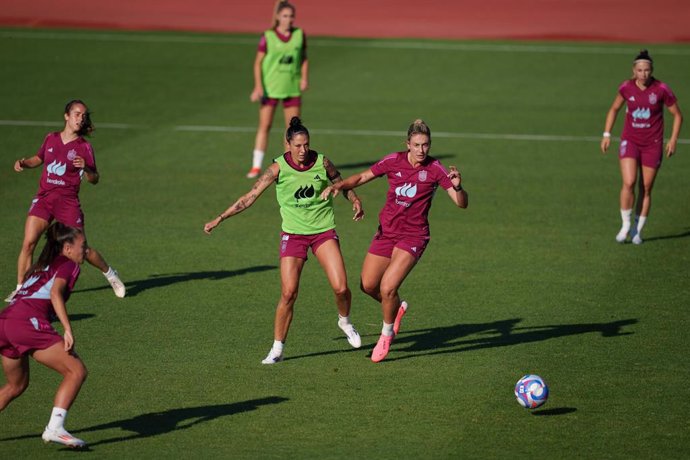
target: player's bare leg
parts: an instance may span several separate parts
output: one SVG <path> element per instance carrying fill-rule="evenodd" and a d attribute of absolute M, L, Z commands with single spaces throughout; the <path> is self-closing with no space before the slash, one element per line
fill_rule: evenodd
<path fill-rule="evenodd" d="M 347 276 L 345 267 L 339 245 L 335 240 L 329 240 L 320 245 L 316 250 L 315 254 L 324 271 L 333 290 L 339 314 L 338 326 L 345 334 L 350 345 L 355 348 L 361 347 L 361 339 L 359 334 L 351 323 L 349 318 L 351 307 L 351 292 L 347 284 Z"/>
<path fill-rule="evenodd" d="M 246 177 L 249 178 L 257 178 L 261 172 L 263 160 L 268 143 L 268 139 L 274 116 L 276 107 L 268 104 L 260 106 L 259 111 L 259 123 L 255 138 L 255 144 L 253 153 L 252 166 Z"/>
<path fill-rule="evenodd" d="M 7 383 L 0 388 L 0 412 L 6 408 L 11 401 L 19 396 L 25 391 L 29 384 L 29 366 L 28 357 L 25 356 L 15 359 L 2 356 L 2 365 Z"/>

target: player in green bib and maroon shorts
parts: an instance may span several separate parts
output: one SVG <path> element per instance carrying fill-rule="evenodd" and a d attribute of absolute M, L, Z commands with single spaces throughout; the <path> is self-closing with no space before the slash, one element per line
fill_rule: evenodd
<path fill-rule="evenodd" d="M 250 96 L 251 101 L 260 102 L 259 117 L 259 124 L 256 135 L 253 156 L 252 167 L 247 174 L 247 178 L 255 178 L 259 176 L 268 142 L 268 138 L 277 105 L 282 101 L 286 128 L 293 116 L 300 117 L 301 95 L 308 87 L 308 63 L 306 53 L 306 37 L 302 30 L 293 26 L 295 15 L 295 7 L 287 1 L 277 1 L 275 9 L 273 29 L 265 31 L 261 38 L 253 67 L 254 81 L 254 88 Z"/>
<path fill-rule="evenodd" d="M 301 274 L 310 248 L 322 267 L 334 292 L 339 315 L 338 325 L 345 334 L 350 345 L 355 348 L 362 346 L 360 336 L 351 323 L 349 317 L 351 305 L 351 292 L 348 286 L 345 267 L 336 231 L 332 199 L 322 200 L 320 195 L 330 183 L 337 183 L 342 180 L 335 166 L 324 156 L 309 148 L 309 133 L 298 117 L 293 117 L 285 135 L 289 150 L 278 158 L 268 167 L 248 193 L 244 195 L 214 219 L 204 225 L 204 232 L 209 233 L 224 220 L 249 208 L 272 183 L 276 183 L 276 194 L 282 218 L 282 228 L 280 245 L 281 295 L 275 314 L 274 343 L 262 364 L 273 364 L 283 360 L 283 348 L 293 315 L 293 309 L 297 296 Z M 353 204 L 354 220 L 361 220 L 364 214 L 359 198 L 351 191 L 344 195 Z"/>

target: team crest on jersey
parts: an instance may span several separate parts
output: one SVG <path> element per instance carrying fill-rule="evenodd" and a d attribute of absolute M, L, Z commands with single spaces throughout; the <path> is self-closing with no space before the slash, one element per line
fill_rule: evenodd
<path fill-rule="evenodd" d="M 70 150 L 69 150 L 67 154 L 67 158 L 69 161 L 73 161 L 76 158 L 77 154 L 76 150 L 72 149 Z"/>
<path fill-rule="evenodd" d="M 657 103 L 658 99 L 656 94 L 655 93 L 651 93 L 649 96 L 649 103 L 653 105 Z"/>
<path fill-rule="evenodd" d="M 418 175 L 420 183 L 426 181 L 427 177 L 427 171 L 425 170 L 421 170 Z"/>

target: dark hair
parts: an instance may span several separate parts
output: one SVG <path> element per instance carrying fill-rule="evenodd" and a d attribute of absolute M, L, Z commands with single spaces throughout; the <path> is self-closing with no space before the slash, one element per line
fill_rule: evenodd
<path fill-rule="evenodd" d="M 68 115 L 74 105 L 79 104 L 83 105 L 86 109 L 84 116 L 83 122 L 81 127 L 77 133 L 80 136 L 88 136 L 93 132 L 95 128 L 92 122 L 91 118 L 91 114 L 87 105 L 83 101 L 78 99 L 75 99 L 70 101 L 66 104 L 64 113 Z"/>
<path fill-rule="evenodd" d="M 65 243 L 73 243 L 77 236 L 83 234 L 82 230 L 68 226 L 56 221 L 48 227 L 45 235 L 46 239 L 46 243 L 38 259 L 29 269 L 26 273 L 24 278 L 25 280 L 31 275 L 48 267 L 62 252 Z"/>
<path fill-rule="evenodd" d="M 291 118 L 291 119 L 285 135 L 287 141 L 290 142 L 296 134 L 303 134 L 309 137 L 309 132 L 306 127 L 302 123 L 299 117 L 295 116 Z"/>
<path fill-rule="evenodd" d="M 272 28 L 276 28 L 278 25 L 278 21 L 276 17 L 282 9 L 288 8 L 292 10 L 293 14 L 297 13 L 294 5 L 287 1 L 281 0 L 277 0 L 274 7 L 273 23 Z"/>
<path fill-rule="evenodd" d="M 408 142 L 414 134 L 423 134 L 428 136 L 431 143 L 431 131 L 427 124 L 421 119 L 416 119 L 408 128 L 407 138 Z"/>
<path fill-rule="evenodd" d="M 650 64 L 653 64 L 653 60 L 649 54 L 648 50 L 647 49 L 643 49 L 638 53 L 633 62 L 635 62 L 639 60 L 645 60 L 650 62 Z"/>

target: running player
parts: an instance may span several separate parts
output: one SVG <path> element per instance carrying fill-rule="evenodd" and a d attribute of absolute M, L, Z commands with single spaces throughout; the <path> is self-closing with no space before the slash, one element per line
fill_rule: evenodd
<path fill-rule="evenodd" d="M 437 160 L 429 156 L 431 141 L 431 132 L 426 123 L 418 119 L 409 126 L 407 138 L 407 151 L 393 153 L 386 156 L 367 170 L 327 187 L 321 194 L 322 199 L 328 199 L 331 194 L 336 195 L 340 190 L 347 191 L 385 175 L 389 184 L 386 202 L 379 215 L 379 226 L 363 263 L 361 278 L 361 287 L 364 292 L 382 304 L 383 317 L 382 333 L 372 353 L 371 360 L 378 363 L 386 357 L 393 339 L 399 330 L 401 320 L 407 309 L 407 302 L 401 302 L 398 292 L 402 283 L 422 256 L 430 238 L 428 215 L 435 192 L 439 185 L 445 189 L 453 202 L 460 208 L 468 207 L 468 196 L 462 185 L 462 178 L 455 166 L 451 166 L 449 171 Z"/>
<path fill-rule="evenodd" d="M 620 209 L 622 225 L 615 239 L 620 243 L 625 242 L 629 233 L 633 244 L 642 244 L 642 231 L 651 208 L 651 194 L 655 179 L 663 157 L 663 142 L 664 132 L 663 109 L 665 105 L 674 118 L 671 136 L 665 147 L 666 156 L 671 157 L 675 152 L 682 121 L 682 115 L 675 96 L 669 87 L 653 77 L 653 62 L 647 50 L 642 50 L 634 59 L 632 68 L 633 76 L 620 85 L 616 96 L 607 114 L 600 148 L 604 154 L 610 146 L 611 132 L 619 110 L 626 104 L 626 114 L 619 152 L 619 160 L 622 179 L 622 187 L 620 193 Z M 635 203 L 635 185 L 638 179 L 638 172 L 640 170 L 639 193 L 637 198 L 635 224 L 631 225 L 632 208 Z"/>
<path fill-rule="evenodd" d="M 260 101 L 259 124 L 255 139 L 252 167 L 246 176 L 253 179 L 259 176 L 268 142 L 269 133 L 277 106 L 282 100 L 286 129 L 292 117 L 300 117 L 301 101 L 301 93 L 308 89 L 308 63 L 306 53 L 306 37 L 302 30 L 293 26 L 296 8 L 288 1 L 278 1 L 275 6 L 273 27 L 262 35 L 253 67 L 254 85 L 250 98 L 253 102 Z"/>
<path fill-rule="evenodd" d="M 32 201 L 25 224 L 23 244 L 18 258 L 17 281 L 16 289 L 5 299 L 9 303 L 21 285 L 27 270 L 31 264 L 37 242 L 53 220 L 57 220 L 67 225 L 84 230 L 84 217 L 78 196 L 82 177 L 92 184 L 98 183 L 99 178 L 92 146 L 83 138 L 94 130 L 87 107 L 81 100 L 72 100 L 65 106 L 64 117 L 65 124 L 62 131 L 48 134 L 37 154 L 29 159 L 21 158 L 14 163 L 15 172 L 21 172 L 26 168 L 35 168 L 44 164 L 37 194 Z M 108 265 L 99 252 L 92 248 L 86 254 L 87 261 L 102 272 L 118 297 L 125 297 L 126 290 L 116 271 Z"/>
<path fill-rule="evenodd" d="M 276 309 L 274 329 L 274 343 L 262 364 L 272 364 L 282 361 L 284 345 L 293 315 L 293 308 L 297 298 L 301 273 L 307 258 L 307 252 L 310 247 L 322 267 L 333 290 L 339 314 L 338 325 L 345 334 L 350 345 L 355 348 L 362 346 L 360 336 L 350 321 L 351 293 L 336 231 L 332 200 L 325 201 L 318 198 L 329 182 L 336 183 L 342 180 L 335 166 L 324 156 L 310 149 L 310 135 L 298 117 L 293 117 L 286 132 L 286 139 L 289 151 L 274 160 L 273 164 L 268 167 L 249 192 L 240 198 L 216 218 L 205 224 L 204 231 L 208 234 L 224 220 L 249 208 L 272 183 L 276 182 L 276 194 L 282 218 L 282 228 L 280 248 L 281 296 Z M 344 195 L 353 204 L 354 220 L 361 220 L 364 214 L 359 198 L 352 191 Z"/>
<path fill-rule="evenodd" d="M 54 405 L 49 422 L 41 436 L 45 442 L 54 442 L 77 448 L 84 447 L 86 443 L 68 433 L 64 427 L 67 412 L 76 398 L 87 374 L 84 364 L 74 350 L 74 338 L 66 309 L 66 303 L 80 273 L 80 266 L 88 250 L 83 232 L 79 229 L 66 226 L 56 221 L 46 231 L 46 243 L 36 263 L 28 270 L 22 285 L 7 308 L 0 312 L 0 351 L 6 382 L 0 389 L 0 411 L 4 410 L 11 401 L 21 395 L 29 385 L 29 356 L 44 365 L 60 373 L 63 377 L 54 399 Z M 64 338 L 52 328 L 50 321 L 55 315 L 63 326 Z"/>

